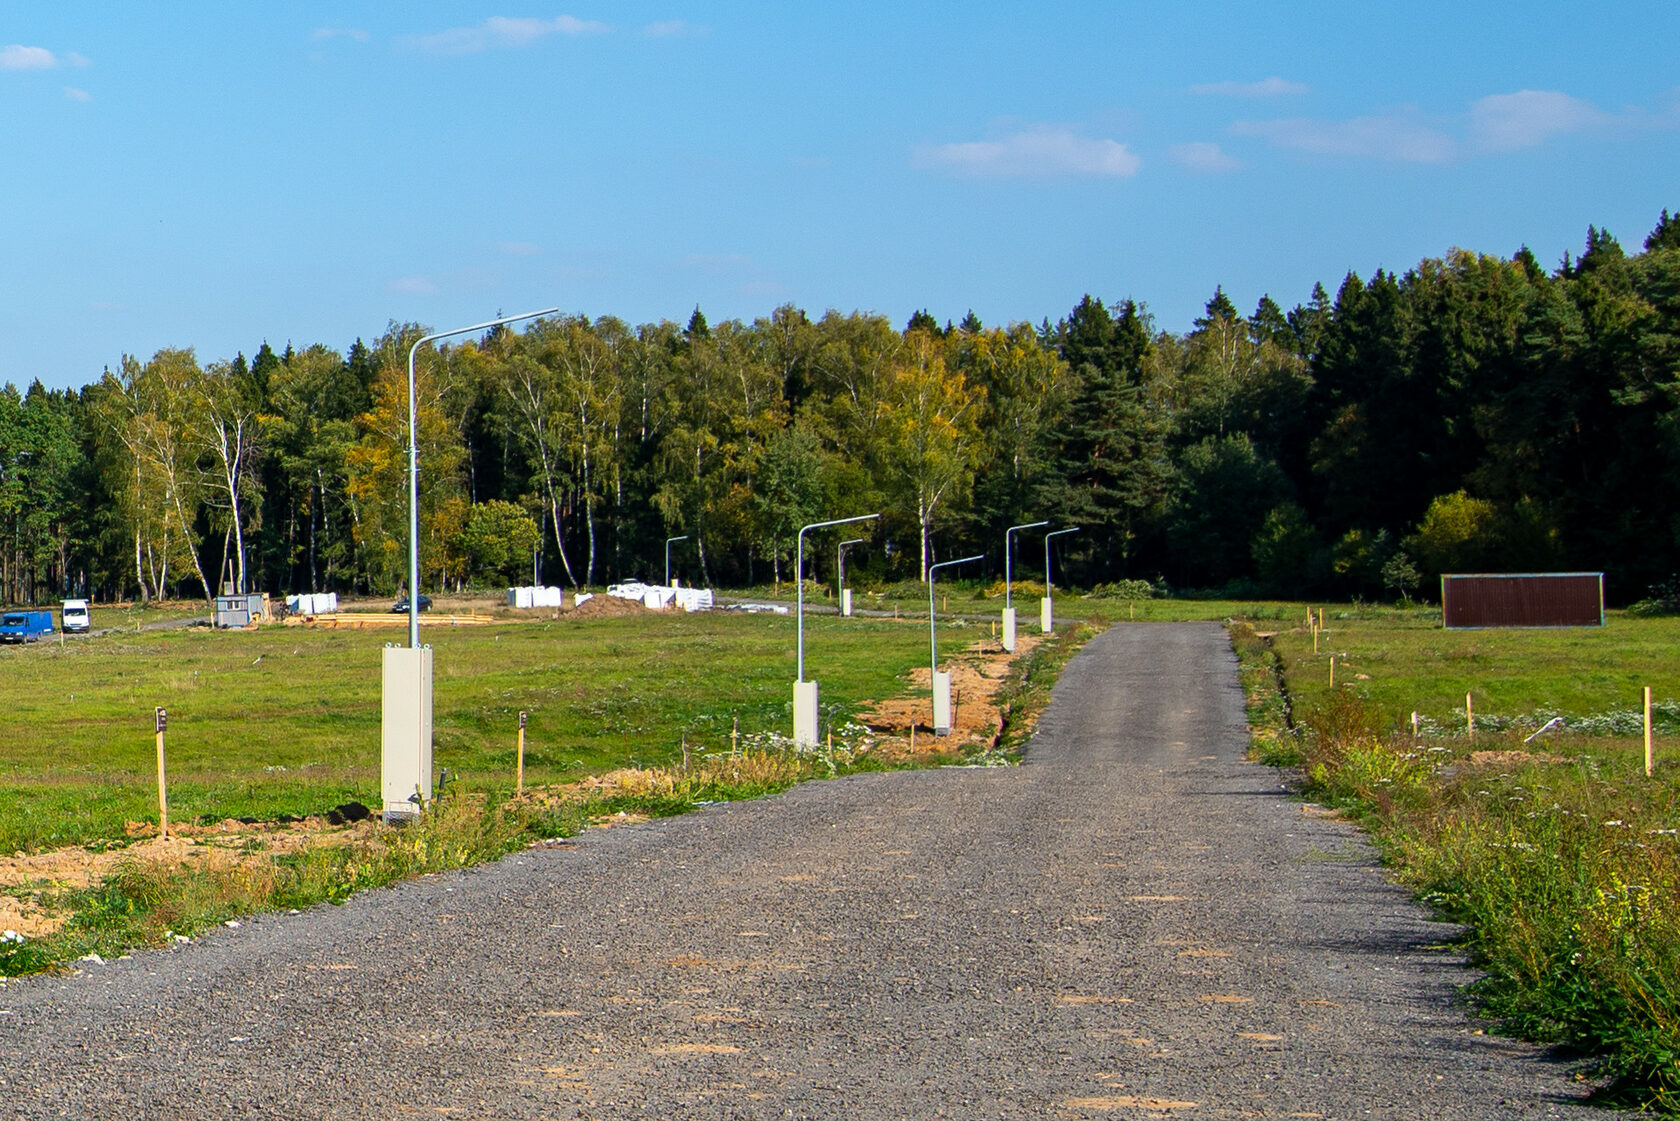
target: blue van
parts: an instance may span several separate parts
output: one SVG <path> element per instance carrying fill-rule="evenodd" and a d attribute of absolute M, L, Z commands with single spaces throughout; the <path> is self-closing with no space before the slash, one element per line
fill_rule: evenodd
<path fill-rule="evenodd" d="M 0 618 L 0 643 L 22 643 L 55 633 L 53 614 L 50 610 L 25 610 L 21 611 L 7 611 Z"/>

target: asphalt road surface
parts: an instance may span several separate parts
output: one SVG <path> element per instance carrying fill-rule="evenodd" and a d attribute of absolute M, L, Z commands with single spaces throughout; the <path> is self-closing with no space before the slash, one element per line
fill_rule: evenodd
<path fill-rule="evenodd" d="M 645 825 L 606 829 L 463 874 L 430 878 L 299 915 L 266 917 L 177 948 L 0 987 L 0 1115 L 23 1117 L 919 1118 L 1274 1117 L 1481 1119 L 1586 1116 L 1570 1071 L 1529 1047 L 1476 1033 L 1454 993 L 1469 977 L 1437 926 L 1383 877 L 1368 846 L 1347 825 L 1309 813 L 1282 792 L 1275 771 L 1248 763 L 1234 658 L 1216 625 L 1135 625 L 1108 630 L 1069 666 L 1022 766 L 858 776 Z"/>

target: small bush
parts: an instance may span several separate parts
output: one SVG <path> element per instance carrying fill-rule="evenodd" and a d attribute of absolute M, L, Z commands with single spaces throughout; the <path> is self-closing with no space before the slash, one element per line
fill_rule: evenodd
<path fill-rule="evenodd" d="M 1644 617 L 1670 616 L 1680 614 L 1680 575 L 1672 575 L 1666 579 L 1650 586 L 1647 597 L 1627 607 L 1627 614 Z"/>

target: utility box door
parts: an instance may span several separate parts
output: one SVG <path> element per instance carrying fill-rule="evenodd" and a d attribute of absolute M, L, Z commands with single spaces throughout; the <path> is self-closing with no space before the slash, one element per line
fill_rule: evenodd
<path fill-rule="evenodd" d="M 385 820 L 417 817 L 433 793 L 432 722 L 433 662 L 431 646 L 415 648 L 388 646 L 383 649 L 382 680 L 382 789 Z"/>

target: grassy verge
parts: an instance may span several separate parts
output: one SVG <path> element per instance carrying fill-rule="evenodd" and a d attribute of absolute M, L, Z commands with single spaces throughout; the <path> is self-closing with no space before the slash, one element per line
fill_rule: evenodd
<path fill-rule="evenodd" d="M 1606 733 L 1626 726 L 1627 693 L 1637 680 L 1664 686 L 1680 678 L 1675 621 L 1616 619 L 1602 631 L 1442 632 L 1414 612 L 1349 612 L 1334 620 L 1315 657 L 1304 628 L 1277 634 L 1268 643 L 1240 624 L 1231 627 L 1249 692 L 1257 756 L 1267 758 L 1265 729 L 1285 702 L 1267 684 L 1266 659 L 1277 667 L 1300 727 L 1299 737 L 1272 737 L 1297 751 L 1307 796 L 1340 807 L 1370 830 L 1400 877 L 1446 918 L 1466 925 L 1468 949 L 1486 976 L 1471 987 L 1481 1007 L 1506 1033 L 1570 1048 L 1603 1083 L 1599 1100 L 1680 1114 L 1680 784 L 1680 767 L 1665 758 L 1675 741 L 1659 736 L 1656 773 L 1646 776 L 1639 737 Z M 1475 736 L 1468 729 L 1461 694 L 1468 687 L 1478 699 Z M 1553 715 L 1562 715 L 1561 728 L 1525 743 Z M 1329 686 L 1330 656 L 1338 657 L 1338 684 Z M 1419 711 L 1421 736 L 1411 735 L 1410 712 Z"/>

